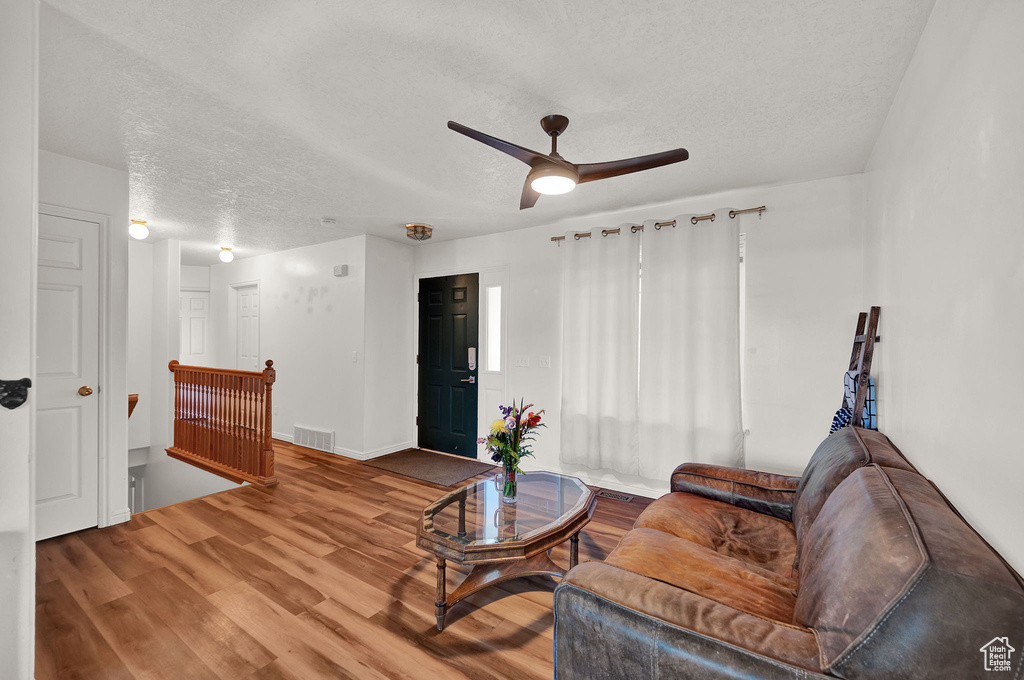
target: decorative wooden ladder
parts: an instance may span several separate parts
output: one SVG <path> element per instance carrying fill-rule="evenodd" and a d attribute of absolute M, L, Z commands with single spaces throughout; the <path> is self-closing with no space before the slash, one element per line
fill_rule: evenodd
<path fill-rule="evenodd" d="M 271 486 L 277 483 L 274 468 L 274 454 L 272 444 L 272 387 L 276 379 L 273 361 L 267 360 L 265 371 L 257 372 L 180 365 L 178 361 L 171 361 L 168 368 L 174 375 L 174 444 L 167 451 L 168 455 L 238 483 L 247 481 L 260 486 Z"/>
<path fill-rule="evenodd" d="M 856 380 L 857 386 L 851 426 L 862 427 L 864 409 L 869 391 L 869 377 L 873 356 L 874 344 L 882 339 L 876 335 L 880 313 L 880 306 L 871 306 L 870 313 L 860 312 L 858 319 L 848 371 L 856 371 Z M 844 395 L 842 407 L 846 404 Z"/>

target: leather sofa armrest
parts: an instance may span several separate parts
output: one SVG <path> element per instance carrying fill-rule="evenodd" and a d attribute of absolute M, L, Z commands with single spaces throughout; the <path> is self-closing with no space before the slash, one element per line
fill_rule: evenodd
<path fill-rule="evenodd" d="M 627 678 L 728 680 L 755 677 L 767 680 L 826 679 L 821 673 L 817 643 L 812 631 L 748 614 L 682 589 L 602 562 L 587 562 L 571 570 L 555 590 L 554 605 L 555 676 L 557 680 L 594 680 Z"/>
<path fill-rule="evenodd" d="M 671 477 L 671 491 L 692 493 L 792 522 L 792 507 L 795 494 L 800 478 L 737 468 L 694 463 L 686 463 L 676 468 Z"/>

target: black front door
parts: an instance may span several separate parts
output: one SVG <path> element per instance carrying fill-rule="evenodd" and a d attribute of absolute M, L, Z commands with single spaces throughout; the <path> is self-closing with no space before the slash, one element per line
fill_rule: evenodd
<path fill-rule="evenodd" d="M 418 402 L 418 443 L 419 447 L 476 458 L 477 412 L 476 356 L 478 344 L 478 273 L 422 279 L 419 287 Z"/>

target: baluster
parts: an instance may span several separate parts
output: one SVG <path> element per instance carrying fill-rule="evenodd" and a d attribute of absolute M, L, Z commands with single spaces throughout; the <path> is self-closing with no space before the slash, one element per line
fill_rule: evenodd
<path fill-rule="evenodd" d="M 239 434 L 239 401 L 238 378 L 232 376 L 230 381 L 231 387 L 226 404 L 228 425 L 227 430 L 227 445 L 224 449 L 223 464 L 234 468 L 238 468 Z"/>
<path fill-rule="evenodd" d="M 229 407 L 230 419 L 231 423 L 230 430 L 230 449 L 226 452 L 225 463 L 236 469 L 239 469 L 240 442 L 239 440 L 241 432 L 240 421 L 240 406 L 239 404 L 240 392 L 239 386 L 242 379 L 236 376 L 231 378 L 232 387 Z"/>
<path fill-rule="evenodd" d="M 191 373 L 190 371 L 182 371 L 181 376 L 183 383 L 184 396 L 185 404 L 183 414 L 187 424 L 185 428 L 185 450 L 189 452 L 193 452 L 195 448 L 193 420 L 192 418 L 193 402 L 193 387 Z"/>
<path fill-rule="evenodd" d="M 190 414 L 191 402 L 191 386 L 188 380 L 188 372 L 179 370 L 176 375 L 180 378 L 182 387 L 182 399 L 183 405 L 182 409 L 183 427 L 183 433 L 182 448 L 187 451 L 192 451 Z"/>
<path fill-rule="evenodd" d="M 242 422 L 242 431 L 243 435 L 240 460 L 240 467 L 247 473 L 251 474 L 250 459 L 251 427 L 251 377 L 244 377 L 244 389 L 242 395 L 242 409 L 243 413 Z"/>
<path fill-rule="evenodd" d="M 250 377 L 245 377 L 242 381 L 243 388 L 240 393 L 241 413 L 240 425 L 241 427 L 241 433 L 239 455 L 239 467 L 247 473 L 250 473 L 249 462 L 249 453 L 250 423 L 249 418 L 250 412 L 249 389 Z"/>
<path fill-rule="evenodd" d="M 202 375 L 197 371 L 193 371 L 195 399 L 194 404 L 195 413 L 193 417 L 196 424 L 196 446 L 193 451 L 196 455 L 200 454 L 203 448 L 205 439 L 204 435 L 205 427 L 204 398 L 203 398 Z"/>
<path fill-rule="evenodd" d="M 234 428 L 233 407 L 232 403 L 234 399 L 234 386 L 237 378 L 227 375 L 220 375 L 223 382 L 223 401 L 222 444 L 219 454 L 220 463 L 230 467 L 233 455 L 234 441 L 233 432 Z"/>
<path fill-rule="evenodd" d="M 251 449 L 251 460 L 250 464 L 253 474 L 258 476 L 259 470 L 258 459 L 259 461 L 259 448 L 261 439 L 260 406 L 260 391 L 262 380 L 261 376 L 253 379 L 252 416 L 253 423 Z"/>
<path fill-rule="evenodd" d="M 221 463 L 221 453 L 223 449 L 225 412 L 223 375 L 216 373 L 210 373 L 210 381 L 213 385 L 213 425 L 212 440 L 210 444 L 210 460 L 216 463 Z"/>
<path fill-rule="evenodd" d="M 201 373 L 203 383 L 205 391 L 204 405 L 206 416 L 205 422 L 207 426 L 204 433 L 205 439 L 203 450 L 203 457 L 208 459 L 213 443 L 213 428 L 215 425 L 215 398 L 212 381 L 212 374 L 206 373 Z"/>
<path fill-rule="evenodd" d="M 187 379 L 188 399 L 189 437 L 189 446 L 187 450 L 191 453 L 196 453 L 198 445 L 198 434 L 196 428 L 196 389 L 194 372 L 189 370 L 186 374 Z"/>

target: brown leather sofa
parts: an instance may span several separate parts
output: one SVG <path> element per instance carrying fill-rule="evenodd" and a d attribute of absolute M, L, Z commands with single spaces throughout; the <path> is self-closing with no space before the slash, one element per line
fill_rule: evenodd
<path fill-rule="evenodd" d="M 555 590 L 555 676 L 561 680 L 698 678 L 704 680 L 823 678 L 871 679 L 1024 678 L 1024 582 L 880 432 L 848 427 L 828 437 L 818 448 L 800 478 L 709 465 L 683 464 L 672 474 L 671 492 L 651 504 L 604 562 L 586 562 L 571 570 Z M 1009 672 L 987 672 L 982 647 L 998 637 L 1011 647 Z M 1007 518 L 1011 530 L 1024 531 L 1019 518 Z"/>

